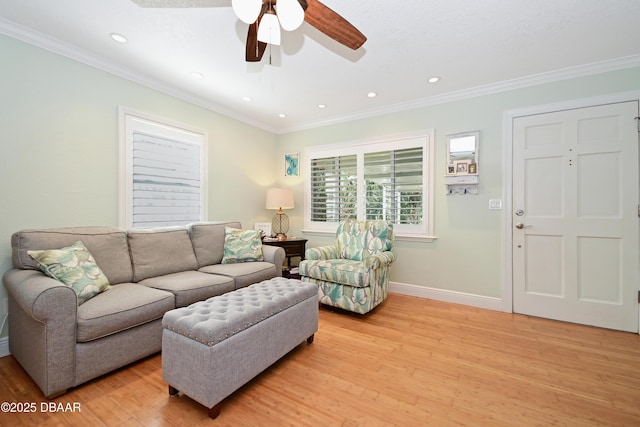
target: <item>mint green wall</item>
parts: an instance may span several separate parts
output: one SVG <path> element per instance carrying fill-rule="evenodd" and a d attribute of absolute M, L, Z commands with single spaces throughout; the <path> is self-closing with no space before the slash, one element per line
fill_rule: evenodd
<path fill-rule="evenodd" d="M 278 139 L 279 159 L 284 153 L 303 152 L 304 147 L 362 140 L 368 138 L 433 128 L 436 136 L 435 165 L 435 232 L 437 239 L 434 243 L 396 242 L 398 258 L 392 269 L 391 281 L 395 282 L 499 298 L 502 293 L 502 211 L 488 211 L 488 199 L 503 199 L 503 115 L 505 111 L 538 105 L 621 92 L 640 90 L 640 68 L 636 68 L 546 84 L 391 114 L 282 135 Z M 479 169 L 480 178 L 479 195 L 445 195 L 443 176 L 446 134 L 477 130 L 481 132 L 479 154 Z M 281 185 L 294 188 L 296 208 L 290 212 L 292 234 L 303 235 L 303 182 L 297 178 L 280 178 Z M 332 243 L 333 238 L 310 235 L 310 246 Z"/>
<path fill-rule="evenodd" d="M 489 198 L 503 198 L 503 113 L 508 110 L 543 104 L 640 89 L 640 72 L 638 68 L 573 79 L 345 123 L 281 135 L 275 135 L 72 60 L 0 35 L 0 54 L 3 59 L 0 77 L 0 276 L 11 266 L 10 236 L 14 231 L 24 228 L 90 225 L 118 225 L 118 105 L 207 130 L 209 138 L 209 220 L 237 219 L 247 226 L 270 219 L 271 213 L 264 210 L 265 188 L 276 185 L 294 188 L 296 208 L 288 212 L 292 226 L 290 234 L 303 236 L 303 188 L 301 178 L 283 178 L 283 154 L 303 151 L 308 146 L 336 143 L 433 128 L 436 136 L 435 231 L 438 238 L 434 243 L 397 242 L 398 259 L 390 279 L 395 282 L 499 298 L 501 294 L 502 254 L 502 211 L 488 211 Z M 445 140 L 447 134 L 480 129 L 480 194 L 476 196 L 446 196 L 443 183 Z M 331 238 L 311 235 L 309 246 L 331 243 Z M 5 290 L 0 286 L 0 299 L 5 298 Z"/>
<path fill-rule="evenodd" d="M 276 180 L 276 172 L 263 159 L 273 157 L 276 145 L 275 136 L 262 130 L 61 56 L 5 36 L 0 36 L 0 152 L 0 277 L 11 265 L 10 235 L 19 229 L 30 228 L 89 225 L 118 225 L 118 174 L 119 166 L 118 107 L 123 106 L 208 131 L 209 191 L 208 213 L 211 220 L 239 220 L 251 228 L 256 219 L 270 217 L 264 206 L 265 188 Z M 0 285 L 0 301 L 7 294 Z M 0 335 L 6 335 L 6 328 Z"/>

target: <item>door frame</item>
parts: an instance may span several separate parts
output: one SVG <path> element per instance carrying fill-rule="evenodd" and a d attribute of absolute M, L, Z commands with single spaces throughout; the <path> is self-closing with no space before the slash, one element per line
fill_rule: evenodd
<path fill-rule="evenodd" d="M 502 234 L 503 238 L 502 245 L 503 258 L 502 285 L 502 311 L 513 313 L 513 202 L 512 198 L 513 184 L 513 122 L 516 118 L 538 114 L 542 114 L 555 112 L 631 101 L 640 103 L 640 91 L 630 91 L 601 96 L 591 97 L 508 110 L 503 113 L 503 173 L 504 179 L 503 194 L 504 206 L 502 222 L 503 226 Z M 636 285 L 640 291 L 640 283 Z M 640 326 L 640 315 L 638 321 Z M 640 264 L 636 267 L 640 269 Z"/>

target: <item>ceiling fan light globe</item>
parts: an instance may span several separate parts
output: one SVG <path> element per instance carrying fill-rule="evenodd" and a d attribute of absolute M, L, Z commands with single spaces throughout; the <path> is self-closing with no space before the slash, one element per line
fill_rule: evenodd
<path fill-rule="evenodd" d="M 278 0 L 278 1 L 275 7 L 282 27 L 285 31 L 292 31 L 300 27 L 304 20 L 304 10 L 298 1 L 299 0 Z"/>
<path fill-rule="evenodd" d="M 247 24 L 251 24 L 255 22 L 258 18 L 260 14 L 262 7 L 262 0 L 232 0 L 232 7 L 234 12 L 239 19 Z"/>
<path fill-rule="evenodd" d="M 262 42 L 275 45 L 280 45 L 281 38 L 280 29 L 280 24 L 276 15 L 271 13 L 265 13 L 262 18 L 259 25 L 257 35 L 257 39 Z"/>

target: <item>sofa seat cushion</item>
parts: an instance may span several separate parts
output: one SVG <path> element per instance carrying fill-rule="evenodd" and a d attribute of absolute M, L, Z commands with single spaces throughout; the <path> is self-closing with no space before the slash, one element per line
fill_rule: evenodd
<path fill-rule="evenodd" d="M 197 271 L 186 271 L 182 272 L 164 275 L 143 280 L 138 284 L 170 292 L 175 295 L 175 307 L 181 307 L 189 305 L 195 302 L 203 300 L 234 290 L 234 282 L 233 278 L 221 275 L 208 274 Z"/>
<path fill-rule="evenodd" d="M 162 318 L 165 312 L 174 308 L 174 297 L 171 293 L 131 283 L 123 283 L 113 286 L 108 290 L 94 297 L 78 307 L 77 315 L 78 321 L 76 338 L 78 342 L 88 342 Z"/>
<path fill-rule="evenodd" d="M 330 259 L 328 260 L 317 260 L 311 261 L 307 260 L 300 263 L 300 275 L 324 281 L 356 287 L 364 287 L 369 286 L 370 282 L 369 277 L 370 271 L 367 269 L 362 261 L 358 261 L 343 259 Z"/>
<path fill-rule="evenodd" d="M 249 262 L 230 264 L 216 264 L 203 267 L 197 271 L 205 273 L 224 276 L 233 278 L 235 285 L 235 289 L 243 288 L 252 284 L 267 280 L 280 275 L 276 269 L 276 266 L 271 262 Z"/>

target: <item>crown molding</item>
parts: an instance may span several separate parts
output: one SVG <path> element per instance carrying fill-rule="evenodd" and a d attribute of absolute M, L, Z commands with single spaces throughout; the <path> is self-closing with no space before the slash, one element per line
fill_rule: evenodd
<path fill-rule="evenodd" d="M 432 106 L 457 101 L 519 89 L 565 80 L 631 68 L 640 67 L 640 54 L 625 57 L 552 71 L 470 88 L 446 93 L 435 96 L 423 98 L 373 109 L 363 110 L 354 114 L 344 115 L 321 121 L 309 122 L 285 129 L 281 129 L 280 133 L 287 133 L 358 120 Z"/>
<path fill-rule="evenodd" d="M 290 127 L 274 127 L 255 120 L 200 97 L 161 82 L 133 72 L 99 56 L 0 17 L 0 33 L 27 43 L 61 55 L 85 64 L 209 110 L 275 134 L 283 134 L 390 114 L 488 95 L 569 79 L 636 67 L 640 67 L 640 55 L 636 55 L 552 71 L 446 93 L 439 95 L 357 112 L 333 117 L 325 120 L 301 123 Z"/>
<path fill-rule="evenodd" d="M 276 129 L 261 122 L 256 121 L 229 109 L 187 92 L 166 84 L 158 80 L 133 72 L 114 63 L 102 57 L 67 43 L 2 18 L 0 18 L 0 33 L 24 42 L 41 48 L 125 79 L 209 110 L 265 130 L 272 133 L 276 133 Z"/>

